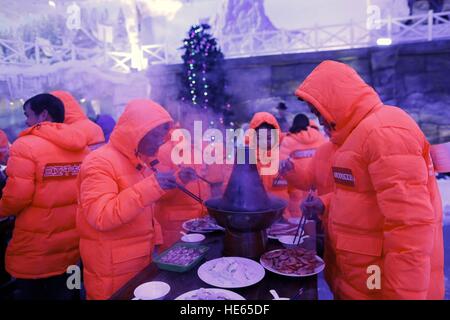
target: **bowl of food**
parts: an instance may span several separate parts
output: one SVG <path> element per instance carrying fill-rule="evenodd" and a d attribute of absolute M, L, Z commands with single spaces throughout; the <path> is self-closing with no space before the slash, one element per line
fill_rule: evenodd
<path fill-rule="evenodd" d="M 147 282 L 140 285 L 134 290 L 134 294 L 135 298 L 132 300 L 162 300 L 170 291 L 170 287 L 167 283 L 159 281 L 150 281 L 152 282 Z"/>
<path fill-rule="evenodd" d="M 285 248 L 294 248 L 303 243 L 309 236 L 307 235 L 302 236 L 301 240 L 297 235 L 297 237 L 292 235 L 286 235 L 278 237 L 279 242 L 282 243 Z"/>
<path fill-rule="evenodd" d="M 161 269 L 169 271 L 180 272 L 184 272 L 190 270 L 200 262 L 202 261 L 206 254 L 209 249 L 207 246 L 202 246 L 193 244 L 185 243 L 176 244 L 165 251 L 160 255 L 154 259 L 155 264 Z"/>
<path fill-rule="evenodd" d="M 192 243 L 200 242 L 204 240 L 205 238 L 206 237 L 202 234 L 194 233 L 190 233 L 192 234 L 185 234 L 181 239 L 183 242 Z"/>

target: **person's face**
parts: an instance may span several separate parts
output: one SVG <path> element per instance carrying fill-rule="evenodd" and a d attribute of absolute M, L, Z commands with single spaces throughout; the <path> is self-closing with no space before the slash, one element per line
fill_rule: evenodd
<path fill-rule="evenodd" d="M 44 121 L 49 121 L 49 115 L 47 110 L 44 110 L 41 114 L 37 115 L 31 108 L 30 105 L 26 104 L 24 108 L 24 114 L 26 118 L 26 122 L 25 122 L 28 127 L 31 127 L 35 125 Z"/>
<path fill-rule="evenodd" d="M 318 119 L 320 124 L 324 127 L 324 130 L 327 135 L 327 136 L 331 137 L 331 133 L 333 129 L 331 125 L 327 122 L 320 112 L 310 103 L 308 103 L 310 110 Z"/>
<path fill-rule="evenodd" d="M 158 126 L 150 131 L 143 137 L 139 143 L 138 148 L 138 153 L 147 156 L 155 156 L 159 149 L 161 145 L 168 141 L 169 135 L 168 135 L 170 127 L 170 123 L 165 123 Z"/>

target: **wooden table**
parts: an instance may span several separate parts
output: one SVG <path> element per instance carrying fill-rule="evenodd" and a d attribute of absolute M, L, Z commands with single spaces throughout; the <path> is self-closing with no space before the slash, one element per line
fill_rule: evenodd
<path fill-rule="evenodd" d="M 248 300 L 272 300 L 273 298 L 269 291 L 274 288 L 281 297 L 287 297 L 296 300 L 318 300 L 317 287 L 317 276 L 305 277 L 288 277 L 275 274 L 266 270 L 265 278 L 256 284 L 246 288 L 230 289 L 246 298 Z M 161 270 L 153 263 L 143 270 L 116 292 L 111 298 L 113 300 L 131 300 L 134 296 L 134 289 L 142 283 L 150 281 L 162 281 L 168 283 L 171 289 L 165 300 L 173 300 L 180 295 L 189 291 L 201 288 L 208 288 L 212 287 L 201 280 L 197 274 L 198 268 L 204 261 L 196 267 L 184 273 L 180 273 Z M 206 239 L 200 244 L 210 247 L 205 260 L 210 260 L 222 257 L 224 232 L 214 232 L 206 235 Z M 276 240 L 269 240 L 266 251 L 282 248 L 281 244 Z M 304 242 L 305 247 L 311 249 L 315 249 L 315 242 L 313 237 Z M 305 231 L 310 234 L 309 230 L 314 230 L 313 226 Z M 299 289 L 303 289 L 303 293 L 299 294 Z"/>

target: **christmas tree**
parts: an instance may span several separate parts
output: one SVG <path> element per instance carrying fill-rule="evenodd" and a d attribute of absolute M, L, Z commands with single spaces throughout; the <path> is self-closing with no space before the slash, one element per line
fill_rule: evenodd
<path fill-rule="evenodd" d="M 211 27 L 207 24 L 193 25 L 189 31 L 187 38 L 183 40 L 183 44 L 184 54 L 182 55 L 184 68 L 181 81 L 182 81 L 180 96 L 181 100 L 201 109 L 213 111 L 219 115 L 219 121 L 227 126 L 233 125 L 232 121 L 233 113 L 231 109 L 231 99 L 225 92 L 226 79 L 223 67 L 224 61 L 224 56 L 219 47 L 216 40 L 208 31 Z"/>

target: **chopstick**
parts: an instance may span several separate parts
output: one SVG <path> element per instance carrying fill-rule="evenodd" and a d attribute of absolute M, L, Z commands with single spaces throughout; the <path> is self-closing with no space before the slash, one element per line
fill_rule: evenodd
<path fill-rule="evenodd" d="M 178 189 L 186 194 L 203 205 L 204 201 L 199 197 L 193 193 L 183 186 L 176 182 L 175 183 Z M 159 160 L 155 159 L 150 164 L 150 166 L 153 172 L 158 172 L 156 168 L 155 167 L 159 162 Z"/>
<path fill-rule="evenodd" d="M 301 295 L 304 293 L 304 289 L 302 288 L 300 288 L 297 292 L 291 299 L 292 300 L 296 300 L 300 299 Z"/>
<path fill-rule="evenodd" d="M 300 242 L 304 231 L 304 220 L 306 223 L 306 219 L 305 215 L 302 215 L 302 216 L 300 219 L 292 244 L 296 244 L 299 245 Z M 296 243 L 296 240 L 298 236 L 298 242 Z"/>
<path fill-rule="evenodd" d="M 203 199 L 202 199 L 193 193 L 183 186 L 176 182 L 175 183 L 178 189 L 194 199 L 195 200 L 202 204 L 204 203 Z"/>
<path fill-rule="evenodd" d="M 303 213 L 302 212 L 302 216 L 299 222 L 299 224 L 297 230 L 297 231 L 293 240 L 293 243 L 294 245 L 298 236 L 298 240 L 297 245 L 299 245 L 304 234 L 305 233 L 304 229 L 307 219 L 305 214 Z M 313 186 L 310 190 L 306 200 L 308 201 L 311 200 L 314 190 Z"/>
<path fill-rule="evenodd" d="M 305 235 L 305 231 L 304 228 L 307 221 L 307 219 L 306 216 L 302 217 L 303 219 L 304 217 L 302 225 L 300 231 L 301 229 L 301 232 L 298 238 L 297 246 L 298 245 L 299 245 L 301 241 L 301 240 L 304 236 Z"/>
<path fill-rule="evenodd" d="M 196 173 L 195 173 L 197 177 L 198 178 L 203 181 L 210 185 L 211 185 L 215 184 L 209 181 L 203 177 Z"/>
<path fill-rule="evenodd" d="M 216 184 L 208 180 L 202 176 L 200 175 L 194 170 L 196 177 L 201 180 L 205 182 L 210 185 Z M 182 166 L 180 165 L 177 166 L 180 168 L 182 168 Z"/>

